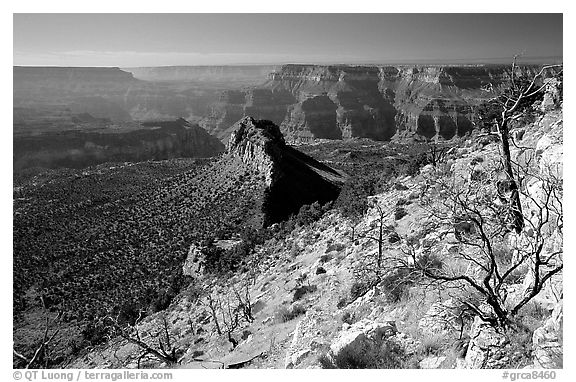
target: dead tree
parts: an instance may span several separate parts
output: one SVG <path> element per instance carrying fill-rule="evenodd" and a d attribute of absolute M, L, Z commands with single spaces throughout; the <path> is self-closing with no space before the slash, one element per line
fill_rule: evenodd
<path fill-rule="evenodd" d="M 449 151 L 447 147 L 442 147 L 435 143 L 434 143 L 429 144 L 429 145 L 427 154 L 429 159 L 432 166 L 436 167 L 445 160 L 447 155 Z"/>
<path fill-rule="evenodd" d="M 510 148 L 510 124 L 525 115 L 528 108 L 534 102 L 534 97 L 541 95 L 553 78 L 543 78 L 553 70 L 555 76 L 562 74 L 562 65 L 553 65 L 543 66 L 538 73 L 529 78 L 518 74 L 517 57 L 514 57 L 510 74 L 510 80 L 507 88 L 495 97 L 490 99 L 480 113 L 480 118 L 484 123 L 494 126 L 500 141 L 501 153 L 504 164 L 504 171 L 507 177 L 510 191 L 509 210 L 511 217 L 511 223 L 514 229 L 518 234 L 522 231 L 524 224 L 517 177 L 513 170 Z M 494 91 L 494 84 L 489 84 L 484 90 Z"/>
<path fill-rule="evenodd" d="M 370 206 L 374 208 L 378 215 L 375 226 L 371 226 L 368 230 L 363 233 L 358 233 L 357 236 L 358 239 L 365 239 L 370 240 L 377 243 L 378 247 L 377 263 L 377 267 L 381 268 L 382 264 L 383 252 L 384 247 L 385 235 L 390 232 L 390 231 L 385 223 L 387 218 L 389 214 L 389 211 L 384 210 L 377 201 L 373 200 Z"/>
<path fill-rule="evenodd" d="M 144 357 L 150 355 L 170 366 L 178 363 L 177 349 L 173 344 L 169 330 L 169 326 L 166 317 L 162 315 L 162 326 L 154 333 L 149 333 L 152 340 L 143 338 L 139 329 L 139 325 L 143 316 L 141 311 L 134 325 L 123 326 L 119 324 L 117 318 L 113 318 L 108 316 L 105 320 L 110 334 L 118 336 L 131 343 L 136 345 L 141 348 L 143 352 L 138 358 L 138 366 Z M 153 343 L 154 339 L 157 343 L 155 346 Z"/>
<path fill-rule="evenodd" d="M 415 241 L 406 239 L 405 252 L 406 258 L 400 261 L 405 266 L 416 270 L 423 276 L 439 284 L 446 284 L 470 290 L 480 297 L 481 305 L 466 300 L 467 307 L 482 319 L 496 326 L 508 326 L 511 318 L 543 289 L 547 281 L 563 270 L 562 248 L 544 249 L 551 230 L 562 230 L 562 182 L 555 173 L 541 174 L 529 161 L 523 165 L 511 162 L 524 181 L 537 186 L 539 192 L 537 196 L 529 192 L 526 187 L 519 187 L 518 194 L 530 209 L 521 216 L 526 225 L 526 230 L 515 236 L 516 240 L 511 243 L 504 212 L 509 207 L 498 203 L 498 194 L 494 184 L 502 168 L 491 169 L 482 177 L 473 181 L 460 177 L 436 180 L 435 194 L 429 196 L 423 206 L 429 213 L 429 219 L 436 222 L 446 236 L 452 231 L 457 241 L 457 252 L 451 255 L 449 264 L 444 263 L 442 267 L 432 266 L 435 255 L 431 248 L 416 248 Z M 520 271 L 531 273 L 533 279 L 525 295 L 517 301 L 507 301 L 506 285 L 514 283 L 515 274 Z M 467 227 L 455 223 L 455 216 L 458 222 L 467 221 Z"/>
<path fill-rule="evenodd" d="M 50 359 L 49 352 L 49 345 L 59 333 L 60 329 L 58 328 L 50 334 L 50 321 L 48 316 L 46 316 L 45 323 L 45 328 L 42 340 L 41 340 L 40 344 L 30 357 L 25 356 L 19 352 L 13 349 L 13 355 L 25 363 L 24 369 L 43 367 L 48 368 L 49 366 Z"/>
<path fill-rule="evenodd" d="M 246 282 L 243 289 L 243 296 L 236 288 L 232 287 L 232 289 L 236 298 L 237 304 L 237 308 L 241 313 L 244 319 L 249 323 L 254 321 L 252 310 L 252 306 L 249 286 L 249 282 Z"/>
<path fill-rule="evenodd" d="M 228 286 L 222 289 L 219 294 L 208 294 L 204 306 L 209 308 L 216 330 L 219 335 L 225 334 L 233 349 L 239 344 L 238 340 L 233 336 L 244 323 L 249 324 L 254 321 L 250 291 L 250 278 L 239 289 L 234 286 Z"/>
<path fill-rule="evenodd" d="M 222 330 L 220 326 L 217 312 L 218 308 L 218 303 L 213 297 L 210 293 L 207 295 L 206 302 L 202 304 L 209 308 L 213 323 L 218 334 L 218 335 L 222 335 Z"/>
<path fill-rule="evenodd" d="M 236 348 L 239 342 L 233 337 L 233 333 L 240 327 L 240 312 L 238 308 L 233 306 L 228 296 L 227 296 L 224 305 L 220 299 L 221 324 L 222 322 L 228 341 L 232 344 L 232 349 Z"/>

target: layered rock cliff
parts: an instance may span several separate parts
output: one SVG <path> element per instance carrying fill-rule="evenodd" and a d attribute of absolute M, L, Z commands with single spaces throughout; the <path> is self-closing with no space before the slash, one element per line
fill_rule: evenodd
<path fill-rule="evenodd" d="M 214 135 L 226 142 L 234 128 L 233 125 L 245 116 L 249 116 L 258 119 L 264 119 L 272 121 L 279 126 L 285 118 L 288 112 L 288 108 L 298 100 L 289 92 L 285 91 L 275 92 L 270 89 L 259 89 L 237 90 L 228 90 L 221 93 L 219 100 L 212 105 L 210 114 L 200 124 Z"/>
<path fill-rule="evenodd" d="M 450 139 L 470 132 L 475 122 L 474 109 L 494 93 L 509 76 L 509 66 L 463 66 L 459 67 L 439 66 L 422 67 L 408 66 L 354 66 L 284 65 L 281 69 L 270 74 L 269 81 L 260 88 L 223 96 L 203 125 L 222 139 L 229 135 L 230 120 L 245 115 L 255 115 L 270 119 L 280 126 L 289 141 L 305 141 L 316 138 L 335 139 L 363 137 L 379 140 L 388 140 L 394 137 L 420 137 L 428 139 Z M 493 90 L 489 92 L 484 90 L 486 84 L 493 84 Z M 522 67 L 520 71 L 534 71 L 533 67 Z"/>
<path fill-rule="evenodd" d="M 182 157 L 203 158 L 215 156 L 224 151 L 224 145 L 197 125 L 193 125 L 182 119 L 174 121 L 154 122 L 147 123 L 135 130 L 120 132 L 107 130 L 86 132 L 82 131 L 70 131 L 29 136 L 14 137 L 14 150 L 13 157 L 15 170 L 30 167 L 67 167 L 78 168 L 106 162 L 115 162 L 153 160 L 158 160 Z"/>
<path fill-rule="evenodd" d="M 279 127 L 270 121 L 245 117 L 236 124 L 228 142 L 226 155 L 221 164 L 227 166 L 239 159 L 244 166 L 263 179 L 265 186 L 262 206 L 265 216 L 265 224 L 281 221 L 298 211 L 302 205 L 318 202 L 322 204 L 335 199 L 345 178 L 343 174 L 317 161 L 286 144 Z"/>
<path fill-rule="evenodd" d="M 233 67 L 186 67 L 140 68 L 131 69 L 137 76 L 128 71 L 114 68 L 13 67 L 14 85 L 13 91 L 15 120 L 14 125 L 15 131 L 34 131 L 61 130 L 73 127 L 74 123 L 71 119 L 76 114 L 88 113 L 97 118 L 106 118 L 115 123 L 123 123 L 133 121 L 171 120 L 179 118 L 196 121 L 209 115 L 212 105 L 217 103 L 219 94 L 224 89 L 232 89 L 244 86 L 253 86 L 266 82 L 267 74 L 275 67 L 271 66 Z M 230 122 L 226 127 L 231 127 L 240 117 Z"/>

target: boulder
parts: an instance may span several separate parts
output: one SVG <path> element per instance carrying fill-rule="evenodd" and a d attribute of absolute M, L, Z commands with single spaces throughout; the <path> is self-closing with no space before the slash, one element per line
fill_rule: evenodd
<path fill-rule="evenodd" d="M 545 174 L 551 173 L 562 178 L 563 156 L 563 121 L 561 118 L 550 124 L 550 125 L 546 132 L 536 143 L 536 151 L 538 158 L 538 162 L 542 173 Z M 546 125 L 543 121 L 541 124 Z"/>
<path fill-rule="evenodd" d="M 396 323 L 392 321 L 388 322 L 375 322 L 370 320 L 364 319 L 341 331 L 330 346 L 330 355 L 333 359 L 337 359 L 339 355 L 344 353 L 353 354 L 361 354 L 367 357 L 376 356 L 384 340 L 393 336 L 397 333 Z"/>
<path fill-rule="evenodd" d="M 507 354 L 507 347 L 509 341 L 505 334 L 500 329 L 496 328 L 476 317 L 472 325 L 470 336 L 471 337 L 465 359 L 466 363 L 466 368 L 473 369 L 488 368 L 488 369 L 505 367 L 508 361 Z"/>
<path fill-rule="evenodd" d="M 423 359 L 423 360 L 419 362 L 419 365 L 421 369 L 437 369 L 444 368 L 446 361 L 447 357 L 443 356 L 439 357 L 433 357 L 427 357 Z"/>
<path fill-rule="evenodd" d="M 187 257 L 183 266 L 183 274 L 197 278 L 203 275 L 205 263 L 205 255 L 204 253 L 205 247 L 197 243 L 194 243 L 190 245 Z M 231 250 L 243 244 L 243 240 L 233 240 L 223 239 L 214 241 L 214 246 L 223 250 Z"/>
<path fill-rule="evenodd" d="M 548 82 L 545 89 L 545 93 L 540 106 L 541 111 L 547 111 L 552 110 L 558 107 L 562 99 L 562 81 L 556 78 L 547 79 Z"/>
<path fill-rule="evenodd" d="M 538 328 L 534 331 L 532 340 L 533 346 L 533 356 L 534 368 L 540 369 L 557 368 L 562 368 L 563 364 L 563 346 L 562 342 L 563 320 L 563 304 L 561 300 L 556 306 L 551 315 L 546 321 L 543 326 Z"/>
<path fill-rule="evenodd" d="M 197 244 L 193 243 L 189 249 L 188 254 L 183 266 L 183 274 L 197 278 L 202 275 L 204 262 L 204 255 L 202 251 L 202 247 Z"/>
<path fill-rule="evenodd" d="M 286 369 L 294 368 L 303 362 L 318 345 L 323 343 L 323 339 L 320 333 L 325 321 L 321 312 L 310 310 L 306 314 L 298 323 L 293 333 L 292 341 L 287 351 L 284 365 Z"/>

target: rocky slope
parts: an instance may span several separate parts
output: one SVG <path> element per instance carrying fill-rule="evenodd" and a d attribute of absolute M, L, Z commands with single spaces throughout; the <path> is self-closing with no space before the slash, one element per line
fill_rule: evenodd
<path fill-rule="evenodd" d="M 227 137 L 231 120 L 244 115 L 256 115 L 262 118 L 268 118 L 281 126 L 283 132 L 289 140 L 306 141 L 316 138 L 334 139 L 364 137 L 379 140 L 387 140 L 393 137 L 415 137 L 449 139 L 467 134 L 474 126 L 474 108 L 493 93 L 482 90 L 485 85 L 492 83 L 496 92 L 501 83 L 508 78 L 510 69 L 506 66 L 463 66 L 459 67 L 439 66 L 353 66 L 286 65 L 269 75 L 269 81 L 261 87 L 223 96 L 213 109 L 212 115 L 203 122 L 203 126 L 220 137 Z M 523 67 L 520 71 L 534 71 L 533 67 Z"/>
<path fill-rule="evenodd" d="M 381 282 L 362 293 L 358 293 L 358 278 L 378 253 L 378 242 L 361 235 L 351 239 L 351 225 L 335 210 L 309 226 L 296 228 L 283 240 L 273 239 L 257 248 L 251 271 L 220 282 L 208 277 L 202 280 L 210 296 L 198 302 L 185 293 L 163 313 L 146 318 L 138 327 L 144 340 L 152 340 L 162 327 L 163 317 L 168 317 L 173 342 L 179 350 L 179 367 L 190 368 L 320 368 L 346 361 L 348 366 L 377 365 L 391 367 L 447 368 L 512 368 L 517 367 L 556 368 L 562 366 L 562 274 L 555 275 L 518 318 L 520 323 L 512 339 L 478 319 L 464 315 L 458 289 L 431 289 L 429 282 L 404 285 L 401 294 L 395 291 L 401 282 Z M 429 211 L 442 211 L 444 199 L 435 186 L 438 180 L 448 176 L 474 181 L 497 165 L 499 149 L 496 142 L 468 140 L 464 146 L 452 149 L 440 167 L 425 166 L 416 176 L 402 176 L 395 179 L 395 186 L 370 198 L 371 207 L 356 227 L 356 233 L 369 232 L 380 224 L 383 211 L 386 230 L 383 247 L 390 270 L 394 260 L 405 258 L 409 237 L 418 254 L 428 251 L 440 257 L 446 266 L 454 266 L 453 259 L 465 250 L 453 226 L 438 225 Z M 527 151 L 536 153 L 534 160 L 528 163 L 531 175 L 526 180 L 523 203 L 527 216 L 535 217 L 545 188 L 539 176 L 562 176 L 562 110 L 552 109 L 537 117 L 534 122 L 516 128 L 515 136 L 521 149 L 513 149 L 514 160 L 522 161 Z M 253 126 L 256 122 L 246 119 L 233 136 L 228 148 L 272 182 L 276 174 L 262 153 L 275 151 L 265 143 L 278 141 L 280 135 L 277 129 Z M 74 362 L 73 367 L 136 367 L 137 346 L 121 340 Z M 236 347 L 227 338 L 226 333 L 217 334 L 216 325 L 226 328 L 226 316 L 211 314 L 211 301 L 225 305 L 245 290 L 251 304 L 253 317 L 231 331 Z M 554 217 L 543 224 L 544 255 L 562 251 L 562 224 L 556 209 Z M 513 283 L 506 284 L 505 303 L 512 304 L 527 292 L 533 280 L 528 268 L 522 268 Z M 501 255 L 518 256 L 517 250 L 529 245 L 536 235 L 527 229 L 519 234 L 508 234 Z M 151 358 L 148 367 L 166 366 Z M 473 278 L 477 270 L 473 266 L 465 271 Z M 387 349 L 387 357 L 378 359 L 381 349 Z M 406 213 L 400 216 L 394 213 L 400 206 Z M 472 292 L 464 297 L 472 302 Z M 241 137 L 255 137 L 253 141 Z"/>
<path fill-rule="evenodd" d="M 156 160 L 184 157 L 193 158 L 203 158 L 216 156 L 224 151 L 224 145 L 216 138 L 208 134 L 205 130 L 182 119 L 172 121 L 150 122 L 126 131 L 117 131 L 109 129 L 92 130 L 88 131 L 74 130 L 14 137 L 13 165 L 15 170 L 31 167 L 69 167 L 78 168 L 106 162 L 114 162 Z M 84 115 L 84 119 L 88 118 L 92 122 L 89 115 Z"/>

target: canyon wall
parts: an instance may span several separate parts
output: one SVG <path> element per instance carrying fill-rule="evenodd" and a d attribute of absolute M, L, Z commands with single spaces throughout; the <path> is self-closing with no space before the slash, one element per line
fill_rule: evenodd
<path fill-rule="evenodd" d="M 242 66 L 134 68 L 64 68 L 14 67 L 14 134 L 78 129 L 78 116 L 87 115 L 98 120 L 81 126 L 110 124 L 120 125 L 142 121 L 185 119 L 196 123 L 226 143 L 234 124 L 245 116 L 271 121 L 280 126 L 288 142 L 309 141 L 315 139 L 348 139 L 358 137 L 380 140 L 401 139 L 450 139 L 468 134 L 474 126 L 476 107 L 499 90 L 509 77 L 510 66 L 383 66 L 301 65 L 292 64 L 281 66 Z M 521 67 L 520 72 L 534 71 L 537 67 Z M 488 83 L 494 86 L 492 91 L 483 90 Z"/>
<path fill-rule="evenodd" d="M 218 104 L 220 93 L 224 90 L 258 85 L 265 82 L 270 71 L 274 70 L 274 66 L 185 67 L 133 68 L 128 69 L 112 68 L 38 67 L 16 67 L 13 70 L 14 132 L 27 131 L 53 131 L 71 128 L 75 128 L 73 119 L 79 114 L 89 114 L 94 117 L 107 119 L 114 123 L 141 121 L 167 120 L 181 118 L 197 122 L 209 115 L 213 105 Z M 236 122 L 239 117 L 229 124 Z"/>
<path fill-rule="evenodd" d="M 211 114 L 201 125 L 225 141 L 229 134 L 232 121 L 247 115 L 270 120 L 279 125 L 288 141 L 306 141 L 317 138 L 332 139 L 343 139 L 362 137 L 378 140 L 419 137 L 427 139 L 449 139 L 466 134 L 472 130 L 475 120 L 475 108 L 486 99 L 493 96 L 509 77 L 510 66 L 355 66 L 285 65 L 269 75 L 269 79 L 262 87 L 223 94 L 219 101 L 213 105 Z M 519 72 L 534 71 L 536 67 L 522 67 Z M 488 83 L 494 86 L 492 92 L 483 89 Z"/>

